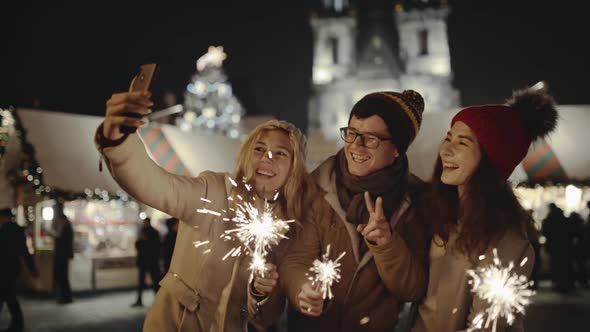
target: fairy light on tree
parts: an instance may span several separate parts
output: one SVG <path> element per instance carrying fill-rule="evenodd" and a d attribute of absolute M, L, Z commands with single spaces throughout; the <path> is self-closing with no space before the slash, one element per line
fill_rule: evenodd
<path fill-rule="evenodd" d="M 5 153 L 10 137 L 14 132 L 14 118 L 10 110 L 4 110 L 0 108 L 0 161 Z"/>

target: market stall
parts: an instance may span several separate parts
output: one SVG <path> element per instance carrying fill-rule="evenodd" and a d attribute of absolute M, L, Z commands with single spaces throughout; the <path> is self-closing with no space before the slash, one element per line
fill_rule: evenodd
<path fill-rule="evenodd" d="M 3 165 L 11 165 L 2 170 L 2 180 L 15 189 L 9 194 L 3 193 L 2 199 L 18 206 L 18 222 L 27 227 L 30 249 L 34 251 L 41 271 L 41 279 L 37 281 L 28 280 L 29 287 L 42 291 L 51 291 L 53 239 L 49 234 L 53 226 L 53 208 L 58 200 L 64 204 L 64 212 L 72 223 L 75 235 L 74 256 L 70 268 L 71 287 L 75 291 L 127 287 L 135 285 L 137 279 L 135 264 L 135 239 L 141 223 L 140 214 L 150 216 L 155 227 L 165 233 L 165 226 L 161 223 L 169 216 L 136 202 L 125 194 L 112 178 L 106 169 L 99 173 L 99 155 L 93 143 L 94 132 L 103 118 L 97 117 L 27 109 L 19 109 L 15 114 L 15 121 L 22 126 L 21 130 L 24 135 L 15 135 L 9 140 L 10 148 L 6 155 L 11 159 L 3 158 Z M 208 169 L 232 171 L 239 142 L 222 136 L 192 132 L 185 132 L 174 126 L 154 124 L 139 131 L 153 160 L 171 172 L 184 175 L 197 174 Z M 34 163 L 28 162 L 19 166 L 18 158 L 32 159 Z M 19 155 L 20 142 L 29 147 Z"/>

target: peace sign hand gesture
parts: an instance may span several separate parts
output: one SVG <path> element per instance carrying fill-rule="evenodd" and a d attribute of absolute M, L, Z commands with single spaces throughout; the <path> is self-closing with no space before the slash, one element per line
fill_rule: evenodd
<path fill-rule="evenodd" d="M 389 243 L 391 240 L 391 227 L 384 215 L 382 198 L 378 196 L 375 202 L 373 202 L 369 193 L 365 191 L 364 195 L 365 201 L 369 215 L 369 219 L 367 224 L 359 224 L 357 227 L 357 231 L 363 235 L 365 239 L 371 242 L 377 243 L 377 245 L 383 245 Z"/>

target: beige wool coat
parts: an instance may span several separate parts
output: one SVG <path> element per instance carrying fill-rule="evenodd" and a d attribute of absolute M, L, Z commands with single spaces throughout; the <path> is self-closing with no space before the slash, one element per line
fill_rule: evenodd
<path fill-rule="evenodd" d="M 451 233 L 448 248 L 442 256 L 431 259 L 428 289 L 427 294 L 415 312 L 415 317 L 411 332 L 448 332 L 465 331 L 478 313 L 482 313 L 489 307 L 488 303 L 471 292 L 470 277 L 465 271 L 491 265 L 494 256 L 492 251 L 496 249 L 499 258 L 503 266 L 507 266 L 510 262 L 514 263 L 514 273 L 530 277 L 534 263 L 534 251 L 523 230 L 506 230 L 499 241 L 488 249 L 484 254 L 485 258 L 475 263 L 470 260 L 464 255 L 453 248 L 457 233 Z M 523 315 L 517 315 L 513 325 L 508 325 L 505 319 L 499 319 L 495 332 L 523 331 Z M 478 329 L 474 331 L 492 331 L 491 323 L 488 328 Z M 433 252 L 434 244 L 431 244 L 431 256 Z"/>
<path fill-rule="evenodd" d="M 240 244 L 220 238 L 226 229 L 235 228 L 234 223 L 223 220 L 233 216 L 227 199 L 232 187 L 227 174 L 217 173 L 207 171 L 194 178 L 174 175 L 161 168 L 148 156 L 145 146 L 137 134 L 132 134 L 119 145 L 110 147 L 102 147 L 97 138 L 97 144 L 114 179 L 130 196 L 143 203 L 177 218 L 181 220 L 170 268 L 160 283 L 161 287 L 148 314 L 144 324 L 144 331 L 245 331 L 248 317 L 246 306 L 248 276 L 248 260 L 242 256 L 223 259 L 230 249 Z M 197 210 L 205 208 L 223 213 L 219 215 L 198 213 Z M 207 245 L 195 246 L 208 240 Z M 103 130 L 99 126 L 98 138 Z M 211 203 L 200 199 L 209 199 Z"/>

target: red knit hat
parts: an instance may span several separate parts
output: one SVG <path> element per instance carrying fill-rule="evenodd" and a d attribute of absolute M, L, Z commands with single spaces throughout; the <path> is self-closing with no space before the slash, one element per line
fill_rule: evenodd
<path fill-rule="evenodd" d="M 452 120 L 451 126 L 458 121 L 465 123 L 474 133 L 480 145 L 494 166 L 506 180 L 526 155 L 531 142 L 550 133 L 555 127 L 557 123 L 557 113 L 554 100 L 545 90 L 537 90 L 525 89 L 515 91 L 511 99 L 504 105 L 497 104 L 472 106 L 461 110 Z"/>

